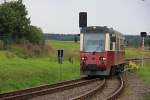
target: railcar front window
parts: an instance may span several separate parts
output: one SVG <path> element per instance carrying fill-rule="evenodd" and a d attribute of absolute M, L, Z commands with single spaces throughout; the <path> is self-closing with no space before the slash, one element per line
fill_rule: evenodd
<path fill-rule="evenodd" d="M 85 33 L 84 36 L 83 46 L 83 50 L 86 52 L 99 52 L 104 51 L 105 47 L 105 35 L 102 33 Z"/>

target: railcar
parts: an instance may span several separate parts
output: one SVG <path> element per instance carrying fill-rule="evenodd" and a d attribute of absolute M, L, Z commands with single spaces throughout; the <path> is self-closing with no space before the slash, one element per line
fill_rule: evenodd
<path fill-rule="evenodd" d="M 118 32 L 111 28 L 109 28 L 105 26 L 86 26 L 87 21 L 83 21 L 81 22 L 80 23 L 80 64 L 81 74 L 84 75 L 92 76 L 95 75 L 103 75 L 105 76 L 118 73 L 122 71 L 123 71 L 125 63 L 125 52 L 124 45 L 125 37 L 119 32 Z M 80 15 L 80 21 L 84 19 L 84 16 Z M 86 17 L 85 18 L 86 20 Z"/>

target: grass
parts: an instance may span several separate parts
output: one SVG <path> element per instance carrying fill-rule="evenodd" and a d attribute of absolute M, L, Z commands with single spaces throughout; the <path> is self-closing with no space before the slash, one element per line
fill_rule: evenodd
<path fill-rule="evenodd" d="M 49 43 L 51 46 L 52 44 L 52 48 L 53 46 L 55 50 L 58 49 L 71 50 L 77 50 L 75 49 L 79 50 L 79 42 L 77 43 L 75 43 L 71 41 L 58 41 L 54 40 L 50 40 L 46 42 Z"/>
<path fill-rule="evenodd" d="M 126 58 L 141 58 L 143 53 L 144 57 L 150 57 L 150 51 L 149 50 L 145 50 L 143 51 L 139 48 L 126 48 L 126 53 L 125 51 L 126 55 Z"/>
<path fill-rule="evenodd" d="M 50 62 L 49 59 L 29 59 L 25 60 L 19 59 L 9 59 L 12 61 L 4 61 L 4 62 L 0 64 L 0 78 L 0 91 L 2 92 L 6 91 L 5 92 L 13 90 L 21 89 L 22 88 L 26 88 L 34 86 L 36 86 L 44 84 L 48 84 L 57 82 L 61 80 L 67 80 L 77 78 L 79 78 L 79 66 L 77 63 L 73 64 L 69 63 L 68 61 L 64 61 L 62 65 L 63 66 L 61 66 L 55 62 Z M 61 76 L 60 78 L 60 71 L 62 71 Z"/>
<path fill-rule="evenodd" d="M 74 59 L 79 60 L 79 43 L 75 43 L 71 41 L 61 41 L 51 40 L 46 42 L 53 47 L 53 53 L 54 54 L 50 55 L 53 59 L 54 60 L 56 60 L 57 56 L 57 50 L 59 49 L 63 49 L 64 51 L 64 57 L 62 57 L 66 60 L 68 60 L 70 58 Z"/>
<path fill-rule="evenodd" d="M 7 51 L 0 51 L 0 90 L 1 94 L 3 92 L 13 91 L 16 90 L 21 89 L 47 84 L 55 83 L 60 81 L 67 80 L 75 79 L 80 77 L 80 75 L 79 68 L 80 70 L 79 64 L 79 60 L 76 60 L 76 58 L 73 58 L 74 62 L 72 63 L 69 62 L 67 58 L 68 55 L 74 55 L 77 57 L 79 57 L 79 52 L 78 47 L 79 49 L 79 44 L 70 42 L 50 41 L 49 40 L 49 44 L 52 45 L 54 51 L 52 56 L 48 55 L 47 57 L 37 58 L 32 58 L 24 59 L 17 56 L 11 52 Z M 57 49 L 60 48 L 64 49 L 64 59 L 63 63 L 61 66 L 58 64 L 56 56 L 57 56 Z M 65 51 L 69 51 L 67 52 L 65 52 Z"/>
<path fill-rule="evenodd" d="M 145 100 L 150 100 L 150 95 L 147 95 L 145 98 Z"/>
<path fill-rule="evenodd" d="M 150 59 L 149 61 L 145 61 L 144 65 L 145 66 L 141 67 L 140 68 L 137 72 L 137 74 L 141 77 L 142 77 L 146 84 L 148 84 L 150 87 L 150 76 L 149 78 L 150 74 Z"/>

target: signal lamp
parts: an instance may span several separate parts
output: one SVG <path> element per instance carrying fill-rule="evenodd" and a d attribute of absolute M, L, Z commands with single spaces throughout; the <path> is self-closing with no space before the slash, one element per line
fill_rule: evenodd
<path fill-rule="evenodd" d="M 141 37 L 146 37 L 147 35 L 147 33 L 145 32 L 141 32 Z"/>

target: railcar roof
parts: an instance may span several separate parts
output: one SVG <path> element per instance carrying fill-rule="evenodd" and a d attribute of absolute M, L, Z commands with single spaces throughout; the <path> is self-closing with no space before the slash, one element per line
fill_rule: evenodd
<path fill-rule="evenodd" d="M 94 33 L 92 32 L 97 33 L 101 32 L 108 33 L 121 35 L 123 34 L 117 31 L 112 28 L 108 28 L 107 26 L 89 26 L 83 29 L 86 33 Z"/>

